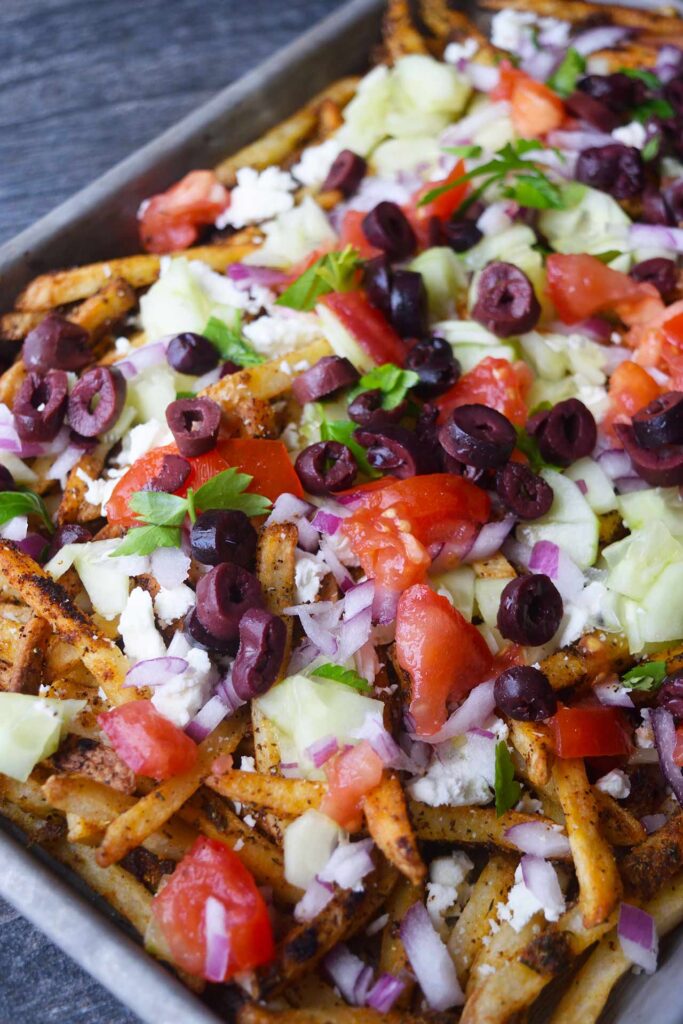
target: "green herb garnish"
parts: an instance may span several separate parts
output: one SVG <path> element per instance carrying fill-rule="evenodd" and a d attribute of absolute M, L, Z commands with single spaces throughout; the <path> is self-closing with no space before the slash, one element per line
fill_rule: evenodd
<path fill-rule="evenodd" d="M 517 436 L 516 446 L 521 452 L 527 456 L 531 469 L 536 473 L 545 468 L 556 469 L 560 468 L 545 461 L 540 452 L 537 439 L 531 435 L 522 427 L 515 427 Z"/>
<path fill-rule="evenodd" d="M 657 134 L 651 137 L 645 144 L 641 152 L 642 154 L 643 160 L 648 161 L 655 159 L 658 155 L 661 147 L 661 135 Z"/>
<path fill-rule="evenodd" d="M 373 479 L 379 478 L 382 474 L 373 468 L 368 461 L 366 451 L 352 436 L 358 425 L 354 422 L 346 420 L 328 421 L 323 417 L 320 429 L 321 440 L 326 441 L 331 440 L 346 445 L 351 451 L 355 458 L 359 468 L 364 474 Z"/>
<path fill-rule="evenodd" d="M 635 108 L 633 112 L 633 119 L 641 123 L 644 123 L 655 117 L 666 119 L 674 116 L 675 112 L 672 106 L 665 100 L 661 98 L 654 98 Z"/>
<path fill-rule="evenodd" d="M 242 367 L 248 367 L 258 365 L 265 361 L 265 357 L 256 352 L 242 335 L 242 320 L 241 313 L 237 312 L 233 326 L 229 326 L 223 321 L 215 317 L 211 317 L 202 333 L 207 337 L 218 351 L 222 359 L 230 361 Z"/>
<path fill-rule="evenodd" d="M 350 401 L 360 393 L 370 390 L 380 390 L 382 394 L 382 409 L 394 409 L 403 401 L 409 389 L 419 383 L 419 375 L 413 371 L 404 370 L 394 364 L 386 363 L 371 370 L 360 379 L 359 383 L 349 395 Z"/>
<path fill-rule="evenodd" d="M 328 253 L 322 256 L 281 294 L 276 304 L 302 311 L 311 311 L 321 296 L 331 292 L 345 292 L 353 289 L 356 282 L 356 272 L 359 266 L 359 254 L 353 247 L 347 246 L 343 251 Z"/>
<path fill-rule="evenodd" d="M 8 491 L 0 493 L 0 526 L 18 516 L 37 515 L 50 532 L 54 532 L 54 527 L 44 502 L 40 496 L 30 491 Z"/>
<path fill-rule="evenodd" d="M 514 777 L 514 768 L 508 748 L 504 741 L 500 741 L 496 744 L 495 757 L 495 769 L 494 782 L 496 815 L 499 817 L 514 806 L 519 800 L 521 796 L 521 787 Z"/>
<path fill-rule="evenodd" d="M 621 680 L 623 685 L 628 689 L 644 692 L 653 692 L 660 688 L 667 674 L 666 661 L 652 661 L 639 664 L 623 675 Z"/>
<path fill-rule="evenodd" d="M 330 663 L 328 663 L 311 670 L 311 674 L 323 678 L 335 681 L 350 687 L 362 693 L 368 693 L 372 692 L 372 688 L 366 679 L 361 676 L 354 670 Z"/>
<path fill-rule="evenodd" d="M 627 67 L 621 67 L 618 72 L 628 77 L 639 80 L 646 84 L 650 89 L 657 90 L 662 87 L 662 83 L 658 76 L 652 72 L 647 70 Z"/>
<path fill-rule="evenodd" d="M 575 49 L 570 47 L 558 68 L 548 81 L 547 85 L 565 99 L 575 91 L 577 81 L 586 70 L 586 59 Z"/>

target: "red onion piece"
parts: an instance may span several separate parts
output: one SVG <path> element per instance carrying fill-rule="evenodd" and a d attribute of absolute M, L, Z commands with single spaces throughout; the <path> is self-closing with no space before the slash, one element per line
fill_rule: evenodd
<path fill-rule="evenodd" d="M 230 667 L 224 677 L 219 682 L 216 688 L 216 695 L 221 701 L 226 709 L 226 714 L 233 714 L 236 710 L 244 705 L 247 702 L 236 693 L 232 679 L 232 667 Z"/>
<path fill-rule="evenodd" d="M 316 768 L 320 768 L 338 751 L 339 747 L 338 742 L 335 736 L 330 735 L 317 740 L 306 748 L 306 753 L 313 763 Z"/>
<path fill-rule="evenodd" d="M 219 983 L 224 981 L 228 967 L 230 948 L 228 926 L 228 914 L 224 904 L 213 896 L 208 896 L 206 902 L 204 910 L 204 933 L 206 948 L 204 967 L 204 976 L 209 981 Z"/>
<path fill-rule="evenodd" d="M 683 774 L 680 767 L 674 762 L 673 757 L 676 741 L 676 731 L 675 724 L 672 714 L 663 707 L 653 708 L 650 714 L 650 719 L 653 729 L 656 748 L 659 754 L 660 766 L 666 780 L 671 787 L 679 804 L 683 805 Z"/>
<path fill-rule="evenodd" d="M 425 906 L 418 902 L 408 909 L 401 922 L 400 933 L 407 957 L 427 1002 L 432 1009 L 442 1011 L 464 1004 L 464 995 L 460 986 L 453 962 L 447 948 L 434 928 Z"/>
<path fill-rule="evenodd" d="M 564 858 L 569 857 L 571 852 L 568 838 L 559 825 L 550 825 L 542 821 L 533 821 L 513 826 L 505 831 L 505 837 L 524 853 L 543 858 Z"/>
<path fill-rule="evenodd" d="M 627 903 L 622 903 L 620 909 L 617 932 L 622 950 L 627 957 L 635 964 L 639 966 L 648 974 L 653 974 L 657 968 L 658 940 L 655 923 L 652 916 L 645 911 Z"/>
<path fill-rule="evenodd" d="M 533 547 L 529 564 L 529 569 L 533 572 L 547 575 L 554 582 L 564 601 L 570 601 L 576 598 L 582 591 L 585 583 L 584 575 L 567 554 L 553 542 L 547 541 L 538 541 Z"/>
<path fill-rule="evenodd" d="M 375 584 L 373 580 L 366 580 L 354 586 L 347 591 L 344 601 L 344 612 L 345 616 L 350 618 L 369 607 L 371 608 L 373 603 L 374 598 Z"/>
<path fill-rule="evenodd" d="M 367 739 L 375 753 L 380 757 L 386 766 L 415 773 L 418 768 L 403 751 L 390 733 L 385 728 L 380 718 L 375 714 L 367 713 L 361 726 L 352 733 L 352 737 L 360 740 Z"/>
<path fill-rule="evenodd" d="M 633 29 L 621 26 L 605 25 L 587 29 L 574 37 L 571 43 L 572 48 L 584 57 L 588 56 L 593 53 L 605 49 L 612 49 L 629 37 L 633 34 Z"/>
<path fill-rule="evenodd" d="M 620 477 L 613 481 L 615 488 L 620 495 L 645 490 L 650 488 L 651 484 L 644 480 L 639 478 L 629 477 Z"/>
<path fill-rule="evenodd" d="M 647 833 L 652 834 L 657 831 L 665 825 L 667 821 L 666 815 L 662 813 L 656 813 L 658 814 L 647 815 L 643 816 L 640 820 Z"/>
<path fill-rule="evenodd" d="M 591 130 L 584 130 L 572 131 L 558 130 L 548 133 L 547 140 L 549 145 L 563 150 L 574 151 L 580 151 L 587 148 L 596 147 L 615 143 L 611 135 Z"/>
<path fill-rule="evenodd" d="M 523 880 L 526 887 L 551 916 L 559 915 L 565 910 L 565 901 L 561 890 L 556 872 L 551 863 L 542 857 L 525 853 L 520 862 Z"/>
<path fill-rule="evenodd" d="M 50 468 L 49 479 L 63 480 L 70 471 L 76 464 L 85 450 L 83 446 L 71 443 L 64 450 L 55 460 Z"/>
<path fill-rule="evenodd" d="M 391 590 L 376 584 L 373 601 L 372 612 L 373 619 L 380 624 L 385 625 L 393 622 L 396 617 L 398 603 L 400 596 L 400 591 Z"/>
<path fill-rule="evenodd" d="M 312 920 L 329 904 L 335 892 L 332 885 L 323 884 L 315 877 L 308 885 L 302 898 L 294 907 L 294 917 L 297 922 L 306 922 Z"/>
<path fill-rule="evenodd" d="M 597 458 L 597 462 L 611 481 L 622 478 L 631 477 L 635 478 L 637 476 L 632 461 L 625 451 L 617 449 L 608 449 L 600 454 Z"/>
<path fill-rule="evenodd" d="M 247 289 L 253 285 L 270 288 L 289 283 L 290 276 L 283 272 L 273 268 L 268 267 L 247 265 L 243 263 L 233 263 L 228 267 L 227 274 L 228 278 L 236 283 L 239 288 Z"/>
<path fill-rule="evenodd" d="M 185 728 L 186 734 L 198 744 L 208 737 L 228 714 L 229 710 L 224 701 L 216 694 L 207 701 Z"/>
<path fill-rule="evenodd" d="M 476 561 L 488 559 L 498 552 L 515 524 L 515 520 L 511 518 L 506 518 L 497 522 L 492 522 L 484 525 L 481 529 L 463 562 L 469 564 Z"/>
<path fill-rule="evenodd" d="M 405 982 L 391 974 L 386 972 L 381 974 L 377 981 L 367 994 L 366 1005 L 371 1008 L 381 1013 L 386 1013 L 390 1012 L 396 1000 L 401 994 L 405 987 Z"/>
<path fill-rule="evenodd" d="M 336 847 L 326 864 L 317 876 L 319 881 L 323 883 L 335 884 L 344 889 L 353 889 L 360 883 L 362 879 L 374 869 L 374 865 L 370 852 L 374 844 L 370 838 L 356 842 L 342 843 Z"/>
<path fill-rule="evenodd" d="M 173 589 L 181 585 L 187 577 L 192 560 L 178 548 L 167 547 L 158 549 L 150 555 L 151 567 L 151 572 L 161 587 L 168 589 Z"/>
<path fill-rule="evenodd" d="M 672 250 L 679 253 L 683 252 L 683 229 L 656 224 L 632 223 L 629 229 L 629 240 L 635 246 L 647 248 L 663 248 Z"/>
<path fill-rule="evenodd" d="M 115 364 L 116 367 L 127 380 L 132 379 L 145 369 L 166 363 L 166 346 L 161 340 L 154 343 L 145 345 L 131 351 L 124 360 Z"/>
<path fill-rule="evenodd" d="M 325 536 L 320 539 L 320 550 L 322 558 L 332 574 L 339 587 L 344 591 L 353 586 L 353 579 L 348 571 L 342 564 L 332 546 Z"/>
<path fill-rule="evenodd" d="M 370 638 L 372 627 L 372 608 L 367 608 L 351 618 L 347 619 L 343 622 L 338 634 L 336 656 L 339 663 L 344 663 L 366 644 Z"/>
<path fill-rule="evenodd" d="M 480 726 L 493 714 L 495 708 L 494 689 L 494 680 L 488 680 L 474 687 L 462 703 L 450 716 L 441 728 L 427 739 L 430 744 L 440 744 Z"/>
<path fill-rule="evenodd" d="M 169 677 L 181 674 L 188 669 L 188 662 L 183 658 L 170 656 L 158 657 L 137 662 L 127 673 L 124 687 L 134 687 L 138 688 L 146 686 L 155 687 L 167 682 Z"/>
<path fill-rule="evenodd" d="M 317 530 L 329 536 L 334 535 L 343 521 L 342 517 L 326 511 L 322 509 L 318 509 L 310 524 Z"/>
<path fill-rule="evenodd" d="M 25 554 L 32 558 L 36 561 L 40 562 L 48 542 L 40 533 L 33 532 L 27 534 L 26 537 L 17 543 L 18 548 Z"/>
<path fill-rule="evenodd" d="M 347 1003 L 358 1006 L 364 1005 L 372 983 L 373 970 L 350 951 L 345 944 L 340 943 L 329 952 L 323 962 L 325 969 Z"/>
<path fill-rule="evenodd" d="M 634 704 L 628 690 L 616 680 L 597 684 L 593 687 L 593 691 L 600 703 L 604 706 L 610 706 L 634 709 Z"/>
<path fill-rule="evenodd" d="M 662 82 L 666 84 L 679 75 L 683 67 L 683 51 L 678 47 L 670 44 L 666 44 L 658 49 L 656 64 L 655 68 L 657 75 Z"/>
<path fill-rule="evenodd" d="M 496 735 L 492 731 L 477 727 L 474 727 L 468 730 L 468 734 L 482 738 L 488 740 L 496 740 Z"/>
<path fill-rule="evenodd" d="M 296 778 L 301 777 L 301 770 L 298 762 L 281 762 L 279 766 L 280 773 L 287 778 Z"/>

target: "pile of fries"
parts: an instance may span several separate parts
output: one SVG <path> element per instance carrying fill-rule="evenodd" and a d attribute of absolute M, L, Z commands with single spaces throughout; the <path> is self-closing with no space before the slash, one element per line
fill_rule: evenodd
<path fill-rule="evenodd" d="M 683 811 L 677 809 L 662 828 L 648 836 L 640 819 L 657 811 L 662 795 L 647 764 L 638 769 L 630 800 L 620 801 L 590 784 L 584 760 L 558 758 L 544 724 L 509 721 L 515 773 L 542 811 L 497 810 L 484 806 L 433 807 L 408 796 L 404 772 L 389 769 L 363 802 L 363 832 L 374 841 L 373 870 L 359 891 L 336 888 L 330 902 L 311 920 L 297 923 L 292 912 L 304 893 L 285 878 L 283 836 L 290 822 L 322 803 L 326 786 L 317 780 L 285 777 L 272 725 L 256 706 L 239 708 L 202 741 L 192 770 L 157 783 L 128 772 L 101 736 L 97 715 L 141 695 L 124 683 L 130 666 L 111 623 L 90 610 L 73 568 L 57 582 L 10 540 L 0 544 L 0 690 L 87 701 L 57 753 L 34 769 L 25 783 L 0 775 L 0 812 L 28 837 L 84 879 L 150 944 L 153 896 L 202 834 L 231 848 L 270 897 L 278 936 L 275 959 L 233 988 L 223 987 L 225 1007 L 236 1005 L 239 1024 L 364 1024 L 375 1021 L 495 1024 L 526 1019 L 540 993 L 560 975 L 565 981 L 547 1018 L 549 1024 L 589 1024 L 598 1020 L 614 986 L 633 966 L 617 939 L 617 917 L 622 898 L 651 915 L 661 938 L 683 921 Z M 140 297 L 159 277 L 161 257 L 146 253 L 38 276 L 17 297 L 15 309 L 0 317 L 0 339 L 17 344 L 51 312 L 57 311 L 85 329 L 98 362 L 108 366 L 116 359 L 115 338 L 127 335 L 133 350 L 147 340 L 134 324 Z M 473 883 L 443 937 L 465 998 L 462 1009 L 425 1009 L 401 936 L 403 916 L 426 897 L 430 862 L 440 853 L 465 850 L 473 862 Z M 297 351 L 223 377 L 205 389 L 242 437 L 279 437 L 299 369 L 333 352 L 322 338 Z M 556 861 L 568 877 L 566 910 L 553 922 L 536 913 L 520 931 L 496 917 L 514 885 L 520 850 L 509 837 L 511 827 L 534 822 L 565 827 L 570 850 Z M 332 85 L 280 126 L 215 168 L 220 182 L 231 188 L 241 167 L 291 166 L 305 147 L 323 142 L 338 128 L 359 80 L 345 79 Z M 406 54 L 442 55 L 447 43 L 476 39 L 481 64 L 494 64 L 498 54 L 473 22 L 442 0 L 421 0 L 414 12 L 406 0 L 389 0 L 378 58 L 390 64 Z M 597 630 L 546 658 L 540 666 L 559 695 L 586 690 L 598 676 L 623 673 L 637 662 L 623 636 Z M 60 493 L 40 456 L 32 460 L 30 489 L 47 500 L 58 524 L 95 524 L 97 540 L 121 535 L 86 499 L 87 481 L 99 478 L 113 447 L 103 440 L 81 457 Z M 404 987 L 390 1012 L 348 1005 L 326 975 L 322 962 L 336 946 L 349 941 L 377 970 L 401 979 Z M 270 612 L 285 618 L 290 652 L 294 620 L 283 611 L 294 604 L 297 527 L 281 522 L 260 529 L 256 569 Z M 611 7 L 610 22 L 633 29 L 628 43 L 599 54 L 608 69 L 652 66 L 663 43 L 683 42 L 683 25 L 677 17 Z M 209 240 L 181 254 L 221 272 L 259 249 L 263 234 L 251 227 Z M 525 11 L 582 24 L 605 12 L 578 0 L 488 0 L 484 8 Z M 390 643 L 381 652 L 380 678 L 374 682 L 389 721 L 409 683 Z M 27 372 L 20 358 L 0 377 L 0 401 L 11 407 Z M 509 579 L 517 570 L 500 554 L 474 565 L 478 578 Z M 602 545 L 624 533 L 618 514 L 603 516 Z M 327 211 L 339 204 L 341 194 L 304 188 Z M 671 673 L 681 666 L 681 650 L 674 647 L 658 654 Z M 203 979 L 178 972 L 198 994 L 207 986 Z M 237 767 L 243 758 L 254 758 L 255 771 Z M 337 587 L 330 577 L 325 587 L 336 600 Z"/>

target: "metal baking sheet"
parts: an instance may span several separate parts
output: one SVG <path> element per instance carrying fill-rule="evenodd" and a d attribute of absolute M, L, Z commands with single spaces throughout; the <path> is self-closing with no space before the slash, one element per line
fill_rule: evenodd
<path fill-rule="evenodd" d="M 142 199 L 167 187 L 190 169 L 210 165 L 262 134 L 335 78 L 363 70 L 378 35 L 384 0 L 353 0 L 116 167 L 0 248 L 0 309 L 11 308 L 16 293 L 36 274 L 51 268 L 122 255 L 138 250 L 135 214 Z M 121 921 L 71 873 L 56 864 L 42 850 L 27 847 L 18 832 L 0 816 L 0 894 L 147 1024 L 216 1024 L 220 1019 L 158 962 L 145 955 Z M 677 981 L 683 966 L 683 932 L 664 943 L 658 972 L 650 978 L 628 976 L 619 984 L 603 1018 L 605 1024 L 683 1024 L 683 1005 L 677 994 Z M 647 0 L 621 0 L 631 6 L 658 7 Z M 548 1011 L 542 1007 L 534 1016 L 534 1024 L 548 1020 Z M 674 0 L 674 6 L 681 10 L 683 0 Z"/>

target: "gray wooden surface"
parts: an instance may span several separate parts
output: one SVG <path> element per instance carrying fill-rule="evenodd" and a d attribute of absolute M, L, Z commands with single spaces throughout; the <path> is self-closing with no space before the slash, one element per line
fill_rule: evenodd
<path fill-rule="evenodd" d="M 0 244 L 24 227 L 287 42 L 340 4 L 336 0 L 55 0 L 0 0 Z M 5 904 L 0 903 L 0 1024 L 134 1024 L 136 1019 Z"/>

